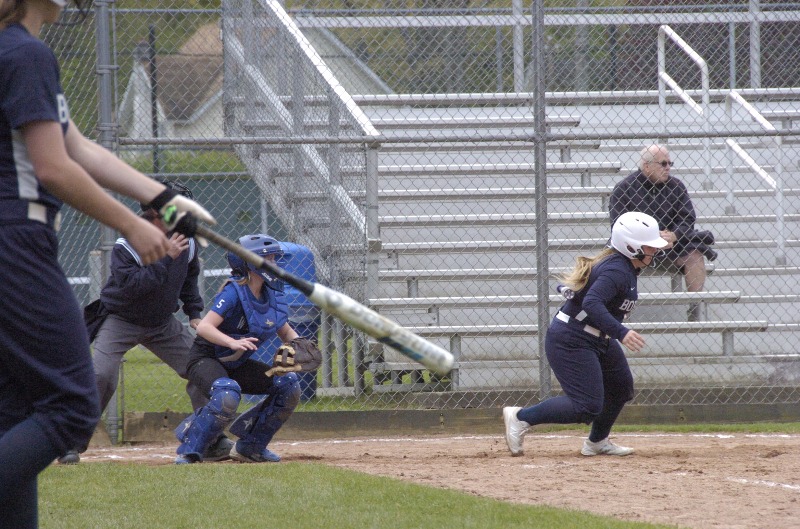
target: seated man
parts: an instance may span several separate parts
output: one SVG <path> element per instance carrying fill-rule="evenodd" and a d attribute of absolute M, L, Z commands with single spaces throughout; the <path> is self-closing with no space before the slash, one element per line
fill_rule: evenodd
<path fill-rule="evenodd" d="M 641 211 L 654 217 L 660 224 L 660 236 L 672 244 L 666 251 L 664 257 L 658 260 L 656 266 L 662 268 L 677 267 L 684 273 L 687 292 L 695 292 L 703 290 L 706 274 L 704 256 L 713 261 L 718 255 L 708 246 L 714 243 L 712 232 L 695 230 L 696 215 L 685 185 L 678 179 L 669 175 L 672 164 L 667 147 L 660 145 L 651 145 L 641 150 L 640 169 L 628 176 L 614 187 L 609 203 L 610 217 L 612 225 L 621 214 L 631 211 Z M 700 304 L 691 304 L 688 313 L 688 321 L 698 321 L 700 317 Z"/>

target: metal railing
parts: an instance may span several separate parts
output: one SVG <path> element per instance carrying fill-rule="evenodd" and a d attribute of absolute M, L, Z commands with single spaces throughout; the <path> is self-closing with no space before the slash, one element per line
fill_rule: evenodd
<path fill-rule="evenodd" d="M 662 111 L 662 121 L 664 137 L 667 138 L 667 120 L 666 87 L 668 86 L 680 96 L 684 103 L 702 118 L 704 134 L 710 132 L 710 87 L 708 66 L 705 60 L 674 31 L 667 25 L 661 25 L 658 32 L 658 60 L 659 98 L 659 105 Z M 701 105 L 697 103 L 686 91 L 682 89 L 666 71 L 666 41 L 667 37 L 676 44 L 700 69 L 701 79 Z M 706 167 L 704 187 L 710 189 L 713 185 L 711 179 L 711 170 L 712 162 L 709 136 L 703 138 Z"/>
<path fill-rule="evenodd" d="M 735 140 L 728 138 L 725 143 L 730 147 L 730 153 L 728 157 L 728 173 L 729 179 L 728 202 L 725 212 L 732 215 L 736 213 L 733 195 L 733 168 L 734 162 L 733 153 L 741 159 L 775 191 L 776 195 L 775 209 L 777 246 L 776 265 L 783 266 L 787 264 L 786 253 L 786 240 L 784 210 L 783 174 L 785 163 L 782 137 L 774 136 L 770 138 L 774 143 L 776 150 L 776 160 L 775 177 L 772 176 L 753 160 Z M 736 91 L 731 91 L 726 98 L 726 110 L 729 117 L 733 119 L 734 104 L 743 108 L 760 126 L 764 131 L 775 132 L 776 128 L 754 107 Z"/>

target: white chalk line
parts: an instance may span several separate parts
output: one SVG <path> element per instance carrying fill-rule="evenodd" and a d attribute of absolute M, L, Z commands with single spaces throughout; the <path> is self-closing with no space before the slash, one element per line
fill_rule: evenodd
<path fill-rule="evenodd" d="M 443 444 L 458 441 L 503 440 L 503 435 L 475 435 L 467 436 L 412 437 L 382 437 L 370 438 L 305 440 L 291 441 L 275 441 L 272 446 L 339 445 L 406 442 L 411 443 Z M 732 439 L 738 437 L 749 438 L 800 439 L 800 434 L 751 434 L 695 433 L 621 433 L 611 435 L 615 438 L 703 438 Z M 118 454 L 125 453 L 135 457 L 140 453 L 144 457 L 174 458 L 174 447 L 162 447 L 168 454 L 153 453 L 153 447 L 119 446 L 114 447 L 92 448 L 90 454 L 84 455 L 88 459 L 125 459 Z M 543 433 L 534 432 L 528 433 L 531 438 L 558 440 L 567 440 L 584 439 L 586 435 Z"/>
<path fill-rule="evenodd" d="M 772 488 L 780 488 L 800 492 L 800 485 L 782 483 L 766 480 L 755 480 L 743 478 L 731 477 L 724 477 L 723 480 L 744 485 L 751 485 L 762 486 Z M 707 473 L 702 476 L 698 476 L 697 474 L 683 471 L 677 472 L 650 471 L 651 474 L 658 475 L 662 475 L 674 477 L 688 477 L 693 480 L 700 479 L 717 479 Z M 522 468 L 537 468 L 536 466 L 523 465 Z M 538 468 L 545 468 L 544 465 Z"/>
<path fill-rule="evenodd" d="M 415 443 L 442 443 L 455 441 L 470 440 L 502 439 L 503 435 L 476 435 L 470 436 L 404 437 L 368 438 L 346 439 L 331 439 L 292 441 L 276 441 L 276 444 L 283 444 L 291 446 L 297 446 L 317 444 L 350 444 L 406 442 Z M 733 439 L 739 437 L 747 438 L 784 439 L 800 439 L 800 434 L 749 434 L 699 433 L 620 433 L 611 435 L 615 438 L 702 438 Z M 546 434 L 533 431 L 528 434 L 531 438 L 548 439 L 583 439 L 587 435 L 565 434 Z"/>
<path fill-rule="evenodd" d="M 763 486 L 771 488 L 780 488 L 798 492 L 800 492 L 800 485 L 780 483 L 766 480 L 752 480 L 744 478 L 727 477 L 726 480 L 729 481 L 746 485 L 754 485 Z"/>

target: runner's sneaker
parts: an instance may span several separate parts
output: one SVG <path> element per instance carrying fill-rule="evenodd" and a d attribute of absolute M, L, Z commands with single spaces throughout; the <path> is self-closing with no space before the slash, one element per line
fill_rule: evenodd
<path fill-rule="evenodd" d="M 608 455 L 621 456 L 626 456 L 633 453 L 634 449 L 627 447 L 617 445 L 611 442 L 607 438 L 597 442 L 592 442 L 587 439 L 584 442 L 581 454 L 585 456 Z"/>
<path fill-rule="evenodd" d="M 76 464 L 80 462 L 80 456 L 78 450 L 69 450 L 68 452 L 59 458 L 58 459 L 58 463 L 68 465 L 71 464 Z"/>
<path fill-rule="evenodd" d="M 527 422 L 522 421 L 517 418 L 517 413 L 522 407 L 503 407 L 503 415 L 505 426 L 505 437 L 507 444 L 512 456 L 519 456 L 523 455 L 523 438 L 530 426 Z"/>
<path fill-rule="evenodd" d="M 262 449 L 260 452 L 246 453 L 240 453 L 237 449 L 238 443 L 231 448 L 230 456 L 233 460 L 246 463 L 255 463 L 278 462 L 281 460 L 280 456 L 266 448 Z"/>
<path fill-rule="evenodd" d="M 203 461 L 207 461 L 212 462 L 225 460 L 229 458 L 231 450 L 234 446 L 234 442 L 224 435 L 221 435 L 215 442 L 210 445 L 203 455 Z"/>

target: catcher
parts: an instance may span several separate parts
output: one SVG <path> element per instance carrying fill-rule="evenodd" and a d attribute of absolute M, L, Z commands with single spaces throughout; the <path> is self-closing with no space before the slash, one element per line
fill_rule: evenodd
<path fill-rule="evenodd" d="M 288 309 L 280 281 L 246 263 L 230 252 L 227 257 L 232 270 L 231 276 L 223 285 L 209 310 L 197 327 L 197 336 L 189 354 L 188 378 L 211 397 L 208 404 L 196 410 L 176 428 L 175 433 L 181 444 L 177 450 L 176 464 L 199 463 L 207 448 L 234 419 L 242 393 L 264 395 L 263 399 L 230 425 L 229 432 L 240 438 L 231 450 L 230 457 L 240 462 L 259 463 L 280 461 L 280 456 L 268 449 L 267 445 L 293 412 L 299 401 L 300 389 L 297 373 L 315 370 L 321 362 L 321 353 L 313 342 L 298 335 L 288 322 Z M 238 240 L 243 247 L 271 261 L 284 254 L 280 243 L 269 235 L 255 234 L 242 237 Z M 250 358 L 262 347 L 266 347 L 276 335 L 284 342 L 274 353 L 272 365 Z"/>

